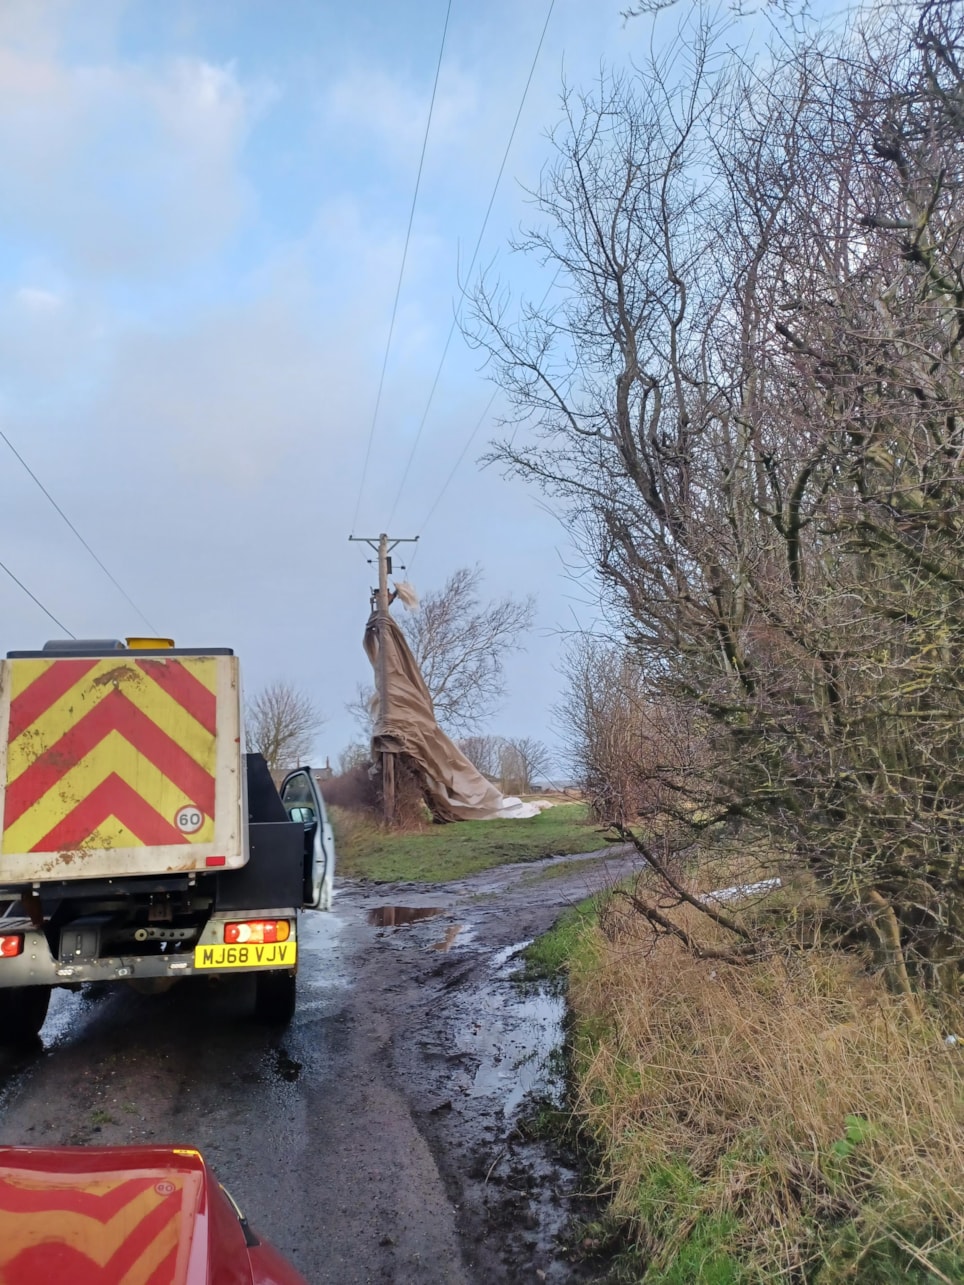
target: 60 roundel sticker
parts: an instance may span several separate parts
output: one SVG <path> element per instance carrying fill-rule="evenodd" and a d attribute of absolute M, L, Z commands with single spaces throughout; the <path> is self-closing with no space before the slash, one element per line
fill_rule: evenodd
<path fill-rule="evenodd" d="M 182 834 L 192 834 L 198 832 L 203 826 L 205 819 L 204 813 L 194 805 L 185 805 L 179 809 L 175 816 L 175 825 Z"/>

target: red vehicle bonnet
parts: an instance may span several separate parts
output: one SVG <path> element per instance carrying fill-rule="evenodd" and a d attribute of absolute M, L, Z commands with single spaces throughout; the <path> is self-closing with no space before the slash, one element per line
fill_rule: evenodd
<path fill-rule="evenodd" d="M 40 1282 L 68 1282 L 72 1285 L 305 1285 L 303 1279 L 267 1243 L 249 1245 L 238 1217 L 199 1153 L 192 1148 L 150 1147 L 0 1148 L 0 1279 L 6 1285 L 36 1285 Z"/>

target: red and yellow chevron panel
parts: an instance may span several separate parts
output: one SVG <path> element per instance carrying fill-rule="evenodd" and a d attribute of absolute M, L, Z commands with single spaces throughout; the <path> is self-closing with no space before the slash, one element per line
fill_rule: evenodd
<path fill-rule="evenodd" d="M 209 844 L 214 840 L 218 759 L 218 656 L 96 658 L 16 659 L 7 663 L 9 711 L 2 837 L 3 853 L 56 853 L 66 861 L 72 854 L 103 850 Z"/>
<path fill-rule="evenodd" d="M 43 1174 L 0 1165 L 0 1282 L 4 1285 L 38 1285 L 42 1282 L 68 1281 L 75 1285 L 167 1285 L 185 1280 L 192 1233 L 203 1197 L 204 1173 L 166 1169 L 58 1174 Z"/>

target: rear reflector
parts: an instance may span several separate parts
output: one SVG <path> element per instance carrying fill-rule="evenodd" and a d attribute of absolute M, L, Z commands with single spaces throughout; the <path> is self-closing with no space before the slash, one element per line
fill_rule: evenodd
<path fill-rule="evenodd" d="M 4 958 L 15 957 L 21 954 L 23 950 L 24 940 L 23 935 L 4 935 L 0 937 L 0 958 Z"/>
<path fill-rule="evenodd" d="M 209 867 L 222 867 L 226 865 L 226 856 L 208 856 L 206 859 L 206 865 Z"/>
<path fill-rule="evenodd" d="M 226 923 L 224 930 L 224 940 L 226 944 L 265 944 L 285 942 L 290 938 L 291 927 L 289 920 L 271 921 L 256 920 Z"/>

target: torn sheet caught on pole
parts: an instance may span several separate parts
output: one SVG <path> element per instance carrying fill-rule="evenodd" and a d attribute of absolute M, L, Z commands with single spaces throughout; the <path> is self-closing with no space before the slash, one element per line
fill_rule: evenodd
<path fill-rule="evenodd" d="M 390 616 L 381 617 L 374 611 L 365 627 L 364 648 L 376 674 L 380 660 L 385 660 L 386 711 L 376 703 L 372 751 L 408 754 L 421 771 L 434 815 L 443 820 L 484 820 L 535 816 L 540 808 L 501 794 L 437 726 L 431 697 L 401 629 Z"/>

